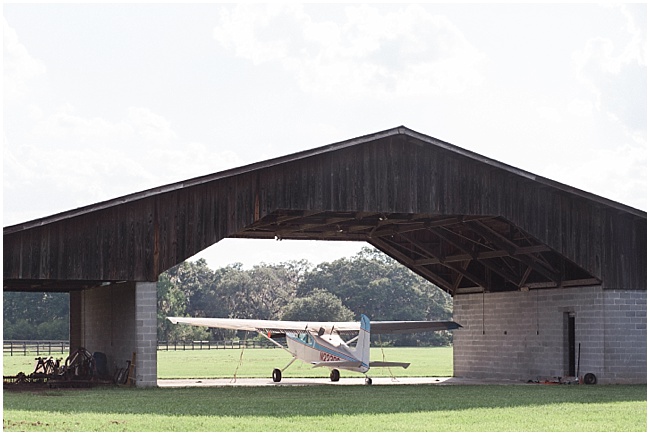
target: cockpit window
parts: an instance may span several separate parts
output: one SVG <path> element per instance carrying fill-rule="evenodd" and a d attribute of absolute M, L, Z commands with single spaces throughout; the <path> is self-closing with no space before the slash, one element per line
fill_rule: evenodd
<path fill-rule="evenodd" d="M 305 332 L 300 332 L 302 333 L 298 333 L 297 337 L 302 341 L 308 345 L 311 345 L 313 342 L 313 338 L 309 333 Z"/>

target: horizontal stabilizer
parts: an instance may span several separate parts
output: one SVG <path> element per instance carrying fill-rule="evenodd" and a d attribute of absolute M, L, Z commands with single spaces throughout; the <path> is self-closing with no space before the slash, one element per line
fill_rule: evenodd
<path fill-rule="evenodd" d="M 401 367 L 405 369 L 409 367 L 410 363 L 396 362 L 375 361 L 371 361 L 369 365 L 370 365 L 371 368 L 376 367 Z"/>
<path fill-rule="evenodd" d="M 316 361 L 312 362 L 313 368 L 320 367 L 343 368 L 357 368 L 361 366 L 361 361 Z"/>
<path fill-rule="evenodd" d="M 461 325 L 452 321 L 378 321 L 374 322 L 371 322 L 371 332 L 377 334 L 415 333 L 429 331 L 437 331 L 459 329 Z"/>

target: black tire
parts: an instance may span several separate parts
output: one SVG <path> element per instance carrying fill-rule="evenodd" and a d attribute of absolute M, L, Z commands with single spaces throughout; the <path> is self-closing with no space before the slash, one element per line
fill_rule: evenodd
<path fill-rule="evenodd" d="M 272 375 L 272 380 L 277 383 L 281 381 L 282 377 L 282 373 L 281 370 L 276 368 L 276 369 L 273 370 Z"/>
<path fill-rule="evenodd" d="M 330 380 L 333 382 L 338 382 L 340 379 L 340 373 L 338 369 L 333 369 L 330 373 Z"/>
<path fill-rule="evenodd" d="M 372 379 L 368 377 L 369 378 L 365 378 L 365 385 L 369 385 L 368 386 L 372 385 Z"/>
<path fill-rule="evenodd" d="M 583 378 L 583 380 L 584 384 L 589 385 L 594 385 L 597 383 L 597 379 L 596 376 L 592 373 L 586 373 Z"/>

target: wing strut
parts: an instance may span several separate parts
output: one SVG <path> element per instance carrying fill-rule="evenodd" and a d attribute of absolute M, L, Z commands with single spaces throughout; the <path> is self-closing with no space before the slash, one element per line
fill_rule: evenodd
<path fill-rule="evenodd" d="M 286 351 L 291 354 L 291 352 L 285 347 L 281 344 L 277 342 L 277 341 L 270 337 L 270 334 L 265 333 L 259 330 L 256 332 L 274 344 L 278 347 Z"/>
<path fill-rule="evenodd" d="M 291 361 L 282 369 L 280 370 L 283 372 L 292 364 L 297 360 L 297 357 L 293 357 Z"/>

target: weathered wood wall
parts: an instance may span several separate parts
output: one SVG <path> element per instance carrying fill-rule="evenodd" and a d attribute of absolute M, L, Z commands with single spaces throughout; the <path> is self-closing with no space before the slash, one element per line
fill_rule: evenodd
<path fill-rule="evenodd" d="M 275 210 L 304 210 L 502 216 L 602 280 L 605 288 L 646 289 L 646 214 L 593 196 L 465 152 L 458 152 L 450 145 L 402 128 L 392 131 L 266 162 L 129 196 L 43 220 L 5 228 L 3 258 L 5 290 L 10 290 L 14 280 L 45 280 L 156 281 L 158 274 L 224 238 L 233 235 Z"/>

